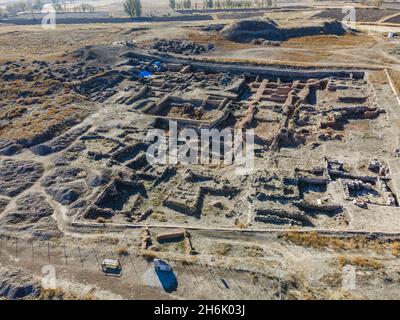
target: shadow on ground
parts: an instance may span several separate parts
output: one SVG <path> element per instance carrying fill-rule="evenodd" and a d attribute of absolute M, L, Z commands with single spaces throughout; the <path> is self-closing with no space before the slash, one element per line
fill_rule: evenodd
<path fill-rule="evenodd" d="M 177 290 L 178 284 L 177 279 L 173 271 L 163 271 L 157 270 L 155 271 L 161 283 L 163 288 L 166 292 L 170 293 Z"/>

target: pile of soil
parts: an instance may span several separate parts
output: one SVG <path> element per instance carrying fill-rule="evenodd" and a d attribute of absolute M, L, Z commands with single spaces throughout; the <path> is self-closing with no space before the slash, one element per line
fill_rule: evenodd
<path fill-rule="evenodd" d="M 285 27 L 281 27 L 274 21 L 270 19 L 258 19 L 254 20 L 244 20 L 232 23 L 223 28 L 220 33 L 225 39 L 236 42 L 244 43 L 248 43 L 258 39 L 262 39 L 276 42 L 279 41 L 284 41 L 292 38 L 318 35 L 322 34 L 341 35 L 346 34 L 346 32 L 341 23 L 335 20 L 313 21 L 301 26 Z"/>
<path fill-rule="evenodd" d="M 205 110 L 201 107 L 194 107 L 192 104 L 188 103 L 184 103 L 183 105 L 177 106 L 173 106 L 171 109 L 171 114 L 178 116 L 188 117 L 192 119 L 196 119 L 199 120 L 204 116 Z"/>
<path fill-rule="evenodd" d="M 168 40 L 161 40 L 151 46 L 151 48 L 161 52 L 165 52 L 179 54 L 195 54 L 195 55 L 199 54 L 203 54 L 208 52 L 214 49 L 214 47 L 211 43 L 206 46 L 190 41 Z"/>
<path fill-rule="evenodd" d="M 199 30 L 209 32 L 218 32 L 222 30 L 225 26 L 227 24 L 209 24 L 209 25 L 202 27 L 198 28 Z"/>
<path fill-rule="evenodd" d="M 220 34 L 225 38 L 231 41 L 245 43 L 253 41 L 255 39 L 262 39 L 274 41 L 283 41 L 283 34 L 279 26 L 273 20 L 267 19 L 258 19 L 254 20 L 246 20 L 238 21 L 226 26 L 221 30 Z"/>

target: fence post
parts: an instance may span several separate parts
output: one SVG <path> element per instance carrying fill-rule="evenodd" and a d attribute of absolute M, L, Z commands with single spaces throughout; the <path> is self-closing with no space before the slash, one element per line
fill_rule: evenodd
<path fill-rule="evenodd" d="M 50 245 L 49 240 L 47 241 L 48 247 L 48 259 L 50 265 Z"/>
<path fill-rule="evenodd" d="M 80 248 L 78 245 L 78 250 L 81 264 L 81 265 L 83 269 L 83 263 L 81 253 Z"/>
<path fill-rule="evenodd" d="M 63 244 L 64 254 L 66 266 L 68 263 L 67 264 L 67 259 L 66 250 L 65 243 Z"/>

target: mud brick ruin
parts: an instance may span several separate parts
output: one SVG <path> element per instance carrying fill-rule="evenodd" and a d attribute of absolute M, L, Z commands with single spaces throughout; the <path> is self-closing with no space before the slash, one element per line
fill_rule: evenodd
<path fill-rule="evenodd" d="M 219 227 L 274 227 L 295 225 L 303 227 L 319 226 L 321 216 L 335 224 L 345 225 L 350 219 L 342 199 L 361 207 L 369 205 L 398 206 L 397 195 L 392 185 L 389 168 L 378 159 L 365 159 L 371 162 L 364 172 L 347 170 L 347 163 L 338 162 L 333 158 L 315 159 L 308 164 L 297 160 L 284 169 L 276 166 L 288 149 L 307 153 L 327 142 L 338 143 L 345 139 L 348 122 L 378 120 L 385 111 L 377 103 L 372 89 L 363 71 L 313 72 L 273 71 L 254 72 L 244 67 L 206 64 L 157 56 L 119 45 L 108 49 L 118 61 L 113 68 L 103 68 L 104 72 L 94 76 L 89 73 L 79 84 L 73 84 L 72 89 L 92 102 L 109 105 L 103 112 L 109 115 L 108 121 L 84 121 L 49 140 L 28 144 L 31 150 L 38 158 L 52 155 L 53 171 L 41 182 L 44 192 L 56 200 L 76 227 L 82 224 L 97 226 L 160 225 L 171 223 L 178 226 L 212 224 Z M 231 166 L 224 164 L 173 165 L 147 162 L 146 153 L 150 144 L 145 138 L 150 129 L 162 129 L 167 135 L 169 121 L 176 121 L 178 129 L 255 129 L 255 143 L 256 169 L 252 174 L 244 176 L 235 175 Z M 91 48 L 75 54 L 100 58 L 104 48 Z M 4 181 L 3 195 L 6 204 L 11 196 Z M 14 168 L 7 162 L 1 162 L 7 173 Z M 40 172 L 40 165 L 35 163 L 30 172 Z M 31 174 L 32 184 L 37 180 L 36 176 Z M 85 63 L 90 71 L 92 60 Z M 11 147 L 4 145 L 3 150 Z M 341 191 L 338 195 L 338 183 Z"/>
<path fill-rule="evenodd" d="M 349 4 L 357 10 L 355 24 L 336 1 L 301 1 L 273 0 L 273 7 L 263 8 L 265 1 L 245 1 L 250 7 L 179 10 L 174 14 L 166 1 L 143 1 L 143 17 L 95 17 L 99 12 L 57 12 L 57 28 L 50 31 L 40 25 L 42 12 L 22 13 L 1 19 L 0 30 L 0 221 L 0 298 L 55 299 L 235 299 L 398 299 L 400 278 L 400 221 L 399 216 L 400 168 L 400 42 L 396 29 L 400 15 L 386 0 L 378 10 L 374 1 L 353 1 Z M 56 269 L 57 286 L 48 290 L 39 282 L 53 276 L 43 270 Z M 101 3 L 101 10 L 117 10 L 123 3 Z M 71 10 L 77 3 L 66 3 L 65 10 Z"/>
<path fill-rule="evenodd" d="M 317 159 L 312 156 L 309 163 L 301 161 L 302 154 L 323 147 L 325 143 L 339 144 L 346 139 L 348 123 L 379 120 L 386 112 L 377 103 L 374 92 L 364 71 L 315 71 L 272 70 L 235 65 L 213 64 L 160 56 L 122 45 L 89 48 L 73 53 L 87 59 L 81 62 L 82 80 L 78 83 L 68 79 L 70 90 L 86 98 L 89 103 L 100 104 L 107 121 L 98 121 L 89 116 L 79 124 L 64 122 L 62 133 L 55 127 L 46 135 L 34 136 L 28 143 L 24 140 L 3 142 L 2 153 L 18 153 L 28 147 L 38 159 L 49 157 L 54 168 L 40 183 L 44 193 L 53 198 L 74 226 L 89 225 L 96 227 L 124 227 L 135 225 L 215 226 L 225 228 L 255 228 L 291 226 L 312 227 L 348 224 L 352 217 L 348 214 L 349 204 L 363 209 L 369 205 L 398 206 L 396 190 L 392 183 L 390 169 L 379 159 L 362 159 L 370 162 L 361 173 L 356 163 L 339 162 L 332 156 Z M 145 137 L 151 129 L 160 129 L 168 135 L 170 121 L 176 122 L 178 131 L 189 128 L 199 131 L 203 129 L 255 129 L 255 171 L 247 175 L 235 175 L 233 167 L 224 163 L 174 165 L 148 162 L 146 154 L 150 144 Z M 23 164 L 30 182 L 16 186 L 11 191 L 6 175 L 0 183 L 4 206 L 17 194 L 36 182 L 43 169 L 40 164 L 33 160 Z M 112 56 L 115 62 L 112 68 L 96 64 L 96 68 L 103 71 L 93 75 L 95 61 L 89 58 L 95 56 L 99 62 L 103 55 Z M 7 160 L 1 162 L 2 173 L 12 177 L 19 166 Z M 53 78 L 58 79 L 58 72 L 64 74 L 62 64 L 49 66 Z M 289 165 L 279 166 L 279 161 L 290 161 Z"/>

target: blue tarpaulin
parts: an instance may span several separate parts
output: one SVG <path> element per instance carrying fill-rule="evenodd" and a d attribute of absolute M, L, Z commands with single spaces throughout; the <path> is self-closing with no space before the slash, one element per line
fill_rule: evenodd
<path fill-rule="evenodd" d="M 142 71 L 139 73 L 139 77 L 144 78 L 148 78 L 152 76 L 153 74 L 151 72 L 147 71 Z"/>
<path fill-rule="evenodd" d="M 158 71 L 162 70 L 161 69 L 161 63 L 159 61 L 155 61 L 153 64 L 153 65 L 156 69 Z"/>

